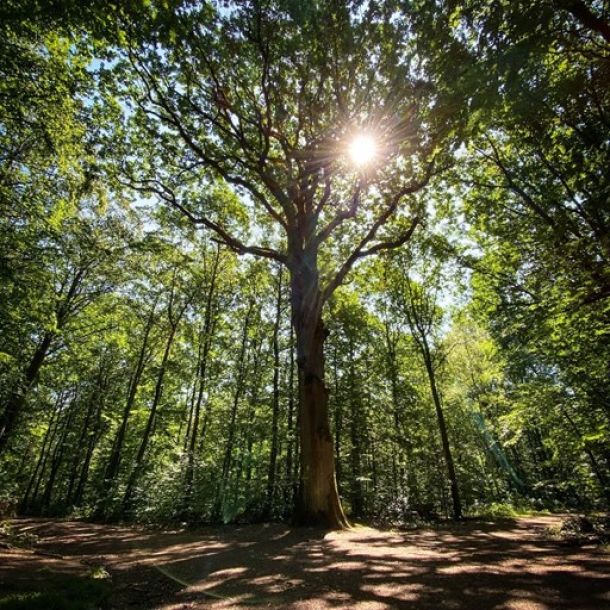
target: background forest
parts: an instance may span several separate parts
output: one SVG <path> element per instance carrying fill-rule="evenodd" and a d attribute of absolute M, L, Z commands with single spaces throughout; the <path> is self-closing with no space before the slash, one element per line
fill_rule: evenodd
<path fill-rule="evenodd" d="M 404 205 L 418 219 L 403 240 L 390 224 L 385 243 L 402 242 L 356 262 L 324 306 L 326 383 L 339 494 L 351 520 L 399 523 L 418 518 L 519 510 L 607 507 L 610 499 L 610 11 L 607 1 L 531 1 L 289 2 L 200 3 L 196 2 L 88 3 L 7 0 L 0 9 L 0 502 L 25 514 L 161 521 L 232 522 L 290 518 L 299 492 L 298 375 L 288 269 L 266 253 L 283 245 L 277 224 L 255 211 L 254 197 L 244 192 L 242 158 L 217 135 L 205 144 L 227 153 L 214 177 L 201 159 L 186 154 L 177 143 L 183 127 L 198 135 L 208 127 L 185 102 L 203 97 L 211 80 L 256 78 L 256 62 L 245 53 L 192 35 L 201 19 L 213 24 L 239 46 L 253 27 L 268 28 L 269 98 L 262 104 L 276 112 L 275 98 L 294 100 L 292 73 L 277 59 L 294 52 L 308 68 L 336 83 L 354 78 L 371 99 L 345 99 L 335 114 L 315 108 L 314 100 L 341 99 L 341 90 L 304 96 L 304 114 L 331 125 L 361 122 L 368 103 L 376 104 L 378 80 L 415 99 L 408 108 L 425 135 L 407 130 L 401 137 L 417 150 L 391 172 L 425 173 L 421 188 L 406 194 Z M 353 200 L 377 197 L 354 169 L 340 173 L 339 195 L 359 183 Z M 327 269 L 355 238 L 348 232 L 331 240 L 319 268 Z M 234 122 L 228 90 L 215 87 L 216 114 Z M 192 209 L 239 237 L 239 243 L 192 219 Z M 289 124 L 279 111 L 262 126 L 274 137 L 272 123 Z M 253 241 L 263 243 L 258 251 L 241 247 Z"/>

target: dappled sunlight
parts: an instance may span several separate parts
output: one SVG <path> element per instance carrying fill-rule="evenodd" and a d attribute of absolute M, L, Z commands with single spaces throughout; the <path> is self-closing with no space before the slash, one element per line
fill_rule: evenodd
<path fill-rule="evenodd" d="M 555 517 L 541 520 L 532 518 L 499 523 L 470 522 L 404 532 L 385 532 L 366 527 L 325 534 L 319 530 L 293 529 L 283 525 L 210 528 L 195 531 L 157 532 L 100 525 L 34 522 L 27 524 L 45 535 L 41 546 L 54 549 L 73 562 L 78 558 L 90 562 L 103 560 L 122 596 L 127 596 L 134 582 L 137 592 L 145 591 L 149 609 L 166 610 L 185 608 L 287 608 L 293 610 L 319 608 L 391 609 L 410 603 L 419 610 L 497 608 L 561 610 L 568 609 L 597 610 L 610 602 L 607 580 L 610 569 L 610 556 L 588 548 L 571 548 L 541 537 L 541 525 L 552 523 Z M 116 552 L 110 552 L 109 532 L 117 535 Z"/>

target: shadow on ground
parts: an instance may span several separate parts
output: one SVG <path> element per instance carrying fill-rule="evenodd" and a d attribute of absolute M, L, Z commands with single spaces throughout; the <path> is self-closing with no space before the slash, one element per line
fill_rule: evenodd
<path fill-rule="evenodd" d="M 404 608 L 416 610 L 610 610 L 610 555 L 599 548 L 568 546 L 548 538 L 546 528 L 559 522 L 558 517 L 538 517 L 499 522 L 471 522 L 438 528 L 401 533 L 362 528 L 325 535 L 319 531 L 277 525 L 207 528 L 198 531 L 154 532 L 122 527 L 70 522 L 23 520 L 15 522 L 16 529 L 38 534 L 40 541 L 38 547 L 64 556 L 66 561 L 81 561 L 104 565 L 112 576 L 113 593 L 108 602 L 108 608 L 179 610 L 203 608 L 270 608 L 299 610 L 342 608 L 369 610 Z M 19 565 L 0 565 L 0 583 L 19 574 Z"/>

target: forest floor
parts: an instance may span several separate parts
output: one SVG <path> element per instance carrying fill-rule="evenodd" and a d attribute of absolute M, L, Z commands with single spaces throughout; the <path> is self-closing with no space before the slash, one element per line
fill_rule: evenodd
<path fill-rule="evenodd" d="M 0 545 L 0 609 L 87 609 L 180 610 L 241 608 L 306 610 L 323 609 L 389 610 L 396 607 L 417 610 L 595 610 L 610 609 L 610 554 L 607 547 L 568 543 L 551 534 L 561 525 L 561 516 L 543 516 L 490 521 L 480 520 L 400 532 L 359 527 L 349 531 L 326 533 L 310 529 L 297 529 L 277 524 L 201 528 L 196 530 L 164 531 L 76 522 L 38 519 L 12 519 L 10 526 L 19 537 L 33 541 L 28 549 Z"/>

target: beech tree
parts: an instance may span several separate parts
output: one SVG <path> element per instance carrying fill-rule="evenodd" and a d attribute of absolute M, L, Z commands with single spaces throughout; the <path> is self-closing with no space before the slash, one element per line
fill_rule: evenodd
<path fill-rule="evenodd" d="M 184 2 L 167 9 L 160 5 L 145 19 L 125 24 L 126 42 L 113 69 L 118 73 L 116 96 L 125 112 L 125 154 L 121 178 L 132 187 L 157 196 L 194 223 L 214 233 L 218 241 L 238 253 L 259 256 L 280 263 L 288 268 L 292 318 L 297 350 L 301 471 L 296 521 L 344 528 L 348 525 L 337 491 L 324 366 L 324 344 L 327 334 L 323 319 L 324 305 L 361 259 L 405 244 L 424 219 L 424 211 L 416 196 L 443 164 L 441 144 L 446 135 L 446 123 L 436 109 L 433 89 L 421 76 L 421 65 L 410 43 L 408 18 L 400 17 L 392 3 L 301 3 L 252 1 L 223 3 L 221 8 Z"/>

